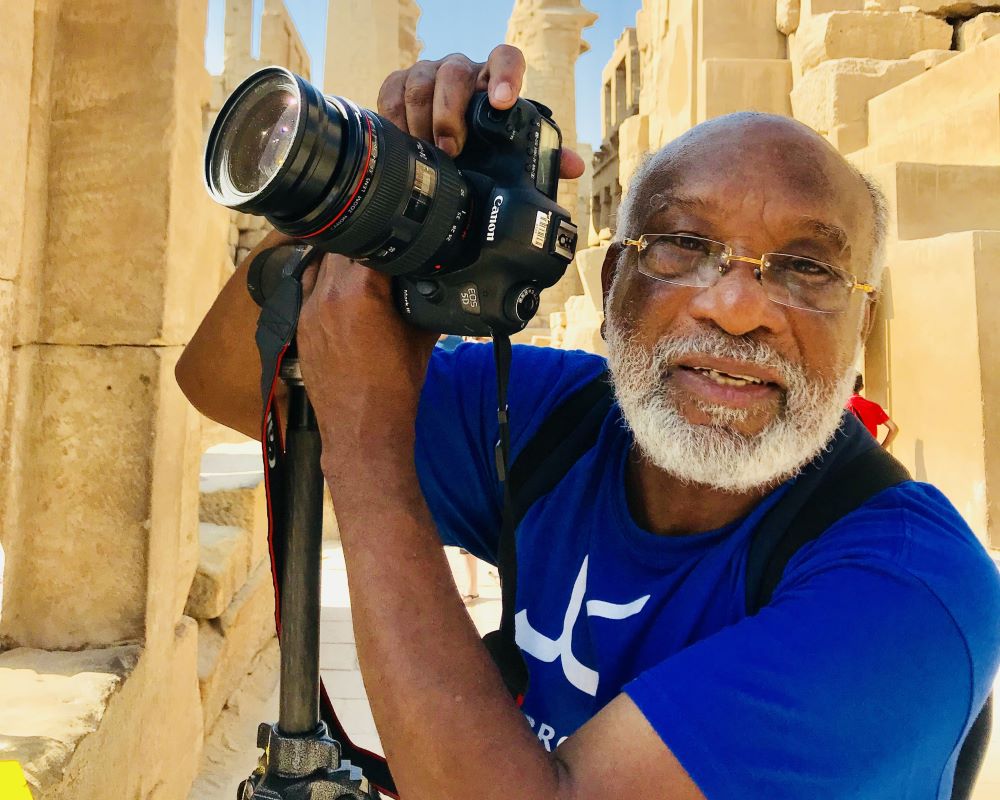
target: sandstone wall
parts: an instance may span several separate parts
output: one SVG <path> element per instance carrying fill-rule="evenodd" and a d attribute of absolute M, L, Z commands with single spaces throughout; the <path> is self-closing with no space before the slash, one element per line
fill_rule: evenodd
<path fill-rule="evenodd" d="M 259 485 L 198 488 L 199 462 L 206 442 L 244 438 L 203 423 L 174 384 L 173 369 L 179 353 L 238 259 L 265 234 L 264 220 L 230 213 L 209 201 L 201 180 L 203 138 L 225 92 L 262 63 L 280 63 L 308 76 L 308 58 L 282 1 L 263 4 L 260 59 L 250 58 L 251 0 L 227 4 L 225 73 L 212 80 L 203 67 L 207 1 L 135 4 L 116 0 L 87 5 L 32 0 L 5 17 L 5 33 L 14 46 L 0 54 L 0 92 L 14 118 L 10 156 L 1 167 L 12 190 L 3 194 L 0 272 L 0 442 L 10 457 L 0 462 L 0 532 L 6 556 L 0 633 L 0 757 L 22 762 L 36 798 L 115 797 L 184 800 L 198 770 L 203 738 L 274 637 L 273 598 L 267 566 L 263 498 Z"/>
<path fill-rule="evenodd" d="M 198 687 L 196 625 L 183 612 L 197 560 L 197 471 L 201 425 L 173 381 L 173 363 L 216 292 L 225 263 L 227 214 L 210 203 L 201 185 L 202 107 L 209 103 L 210 81 L 204 67 L 205 1 L 132 3 L 116 0 L 88 4 L 35 0 L 5 8 L 5 41 L 0 70 L 12 130 L 2 222 L 5 253 L 0 270 L 0 387 L 4 387 L 1 527 L 6 554 L 0 663 L 0 756 L 24 762 L 37 798 L 88 797 L 183 798 L 197 769 L 203 726 Z M 26 706 L 21 680 L 29 675 L 35 692 Z"/>

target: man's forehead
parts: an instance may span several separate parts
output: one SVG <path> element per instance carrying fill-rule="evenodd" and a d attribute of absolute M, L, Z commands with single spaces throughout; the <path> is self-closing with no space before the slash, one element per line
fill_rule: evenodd
<path fill-rule="evenodd" d="M 670 209 L 714 220 L 730 220 L 743 211 L 766 210 L 769 217 L 783 227 L 793 227 L 837 244 L 840 250 L 846 245 L 849 231 L 862 235 L 870 212 L 870 200 L 865 184 L 839 154 L 829 152 L 822 141 L 818 142 L 795 131 L 778 129 L 773 138 L 758 130 L 751 136 L 735 136 L 731 130 L 693 142 L 684 143 L 673 152 L 669 146 L 662 153 L 655 170 L 650 173 L 643 192 L 646 218 L 651 219 Z"/>
<path fill-rule="evenodd" d="M 850 247 L 850 237 L 845 228 L 847 224 L 834 205 L 825 200 L 818 203 L 810 202 L 810 198 L 789 197 L 786 208 L 777 207 L 773 202 L 768 205 L 773 221 L 777 221 L 786 229 L 784 233 L 796 233 L 815 239 L 825 240 L 838 251 L 844 251 Z M 727 191 L 711 191 L 710 187 L 700 192 L 694 187 L 679 186 L 650 196 L 648 215 L 650 222 L 655 223 L 661 220 L 667 225 L 669 218 L 682 214 L 686 217 L 711 221 L 721 220 L 730 221 L 734 219 L 734 203 L 739 200 Z"/>
<path fill-rule="evenodd" d="M 670 189 L 677 194 L 695 197 L 756 188 L 791 198 L 800 203 L 822 207 L 855 202 L 867 192 L 856 171 L 824 138 L 798 121 L 772 115 L 743 113 L 715 119 L 697 126 L 658 153 L 650 194 Z"/>

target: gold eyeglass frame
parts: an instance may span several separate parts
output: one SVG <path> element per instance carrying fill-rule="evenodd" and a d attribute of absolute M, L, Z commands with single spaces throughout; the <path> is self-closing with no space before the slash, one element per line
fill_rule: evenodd
<path fill-rule="evenodd" d="M 722 267 L 729 267 L 732 261 L 755 264 L 758 282 L 770 265 L 766 257 L 778 255 L 800 258 L 829 268 L 849 278 L 844 284 L 850 286 L 851 292 L 862 290 L 870 300 L 877 290 L 870 284 L 857 282 L 857 276 L 837 266 L 811 258 L 792 254 L 771 252 L 763 253 L 760 259 L 735 255 L 731 246 L 725 243 L 691 234 L 666 233 L 643 234 L 637 239 L 623 239 L 623 245 L 627 247 L 635 247 L 639 255 L 649 246 L 645 240 L 649 236 L 681 236 L 721 246 L 723 250 L 721 254 L 723 260 L 719 268 L 723 275 Z M 819 309 L 803 308 L 801 310 L 813 311 L 819 313 L 840 313 L 838 312 L 825 312 Z M 652 279 L 673 283 L 651 274 Z M 688 288 L 710 288 L 692 286 Z"/>

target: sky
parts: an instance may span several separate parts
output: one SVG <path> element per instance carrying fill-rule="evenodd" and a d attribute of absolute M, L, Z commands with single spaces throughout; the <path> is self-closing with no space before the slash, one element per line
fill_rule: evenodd
<path fill-rule="evenodd" d="M 422 58 L 437 59 L 452 52 L 460 51 L 477 61 L 485 60 L 492 48 L 503 41 L 514 0 L 418 0 L 422 12 L 418 25 L 418 35 L 424 43 Z M 599 15 L 598 22 L 583 31 L 583 37 L 592 48 L 578 59 L 576 71 L 577 103 L 577 136 L 579 141 L 590 143 L 596 149 L 600 144 L 600 117 L 601 71 L 613 52 L 615 40 L 625 28 L 635 24 L 635 14 L 641 5 L 641 0 L 583 0 L 583 5 Z M 313 82 L 322 88 L 326 26 L 327 0 L 284 0 L 309 52 L 313 71 Z M 225 0 L 209 0 L 208 30 L 206 40 L 206 65 L 213 74 L 221 73 L 223 65 L 223 20 Z M 259 46 L 259 24 L 254 28 L 253 53 Z M 258 20 L 264 0 L 255 0 Z M 334 9 L 340 0 L 330 0 Z"/>

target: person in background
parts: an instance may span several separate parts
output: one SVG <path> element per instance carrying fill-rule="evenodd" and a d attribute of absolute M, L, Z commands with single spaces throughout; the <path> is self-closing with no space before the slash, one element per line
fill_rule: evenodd
<path fill-rule="evenodd" d="M 888 429 L 888 433 L 880 443 L 883 448 L 888 449 L 892 442 L 898 434 L 899 428 L 890 418 L 885 410 L 877 403 L 862 397 L 860 393 L 864 387 L 863 376 L 859 373 L 856 378 L 853 393 L 846 404 L 846 408 L 857 417 L 876 440 L 878 440 L 878 426 L 883 425 Z"/>

